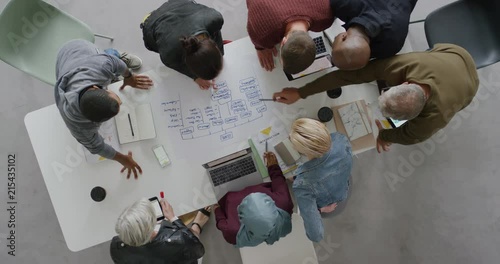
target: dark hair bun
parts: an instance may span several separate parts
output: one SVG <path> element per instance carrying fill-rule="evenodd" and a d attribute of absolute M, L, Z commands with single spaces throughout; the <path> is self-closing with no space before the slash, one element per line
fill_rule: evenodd
<path fill-rule="evenodd" d="M 188 37 L 184 37 L 180 39 L 182 45 L 187 55 L 197 52 L 200 47 L 200 42 L 196 36 L 190 36 Z"/>

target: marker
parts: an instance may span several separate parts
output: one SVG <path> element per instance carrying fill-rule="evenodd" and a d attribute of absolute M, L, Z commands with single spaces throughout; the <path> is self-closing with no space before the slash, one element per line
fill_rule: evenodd
<path fill-rule="evenodd" d="M 164 196 L 164 192 L 162 190 L 160 193 L 160 196 L 163 200 Z"/>
<path fill-rule="evenodd" d="M 281 97 L 276 97 L 276 99 L 258 99 L 261 101 L 275 101 L 281 99 Z"/>
<path fill-rule="evenodd" d="M 131 122 L 131 118 L 129 113 L 128 115 L 129 124 L 130 126 L 132 135 L 134 138 L 134 133 L 133 128 Z"/>

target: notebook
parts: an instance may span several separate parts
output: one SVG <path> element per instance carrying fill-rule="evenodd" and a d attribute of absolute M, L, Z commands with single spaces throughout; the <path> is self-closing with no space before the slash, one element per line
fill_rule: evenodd
<path fill-rule="evenodd" d="M 152 112 L 150 104 L 141 104 L 139 105 L 131 105 L 123 106 L 122 104 L 120 111 L 116 117 L 115 116 L 115 121 L 118 134 L 118 137 L 120 144 L 124 144 L 141 140 L 156 138 L 156 133 L 153 118 Z"/>

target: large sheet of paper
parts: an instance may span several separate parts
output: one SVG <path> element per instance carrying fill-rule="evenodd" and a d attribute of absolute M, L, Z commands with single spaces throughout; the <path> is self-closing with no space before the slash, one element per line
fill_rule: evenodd
<path fill-rule="evenodd" d="M 118 138 L 117 131 L 114 120 L 112 119 L 102 123 L 100 128 L 99 128 L 98 132 L 103 138 L 105 143 L 112 146 L 116 151 L 120 151 L 120 147 Z M 107 159 L 99 155 L 90 153 L 83 145 L 79 145 L 83 151 L 85 158 L 88 163 L 98 163 Z"/>
<path fill-rule="evenodd" d="M 295 164 L 288 166 L 283 160 L 276 151 L 274 147 L 284 140 L 288 138 L 289 134 L 288 130 L 282 122 L 276 122 L 271 126 L 266 127 L 260 130 L 258 134 L 252 136 L 251 138 L 258 152 L 260 157 L 263 157 L 266 147 L 266 141 L 268 144 L 268 151 L 275 153 L 278 163 L 284 174 L 294 171 L 298 166 Z"/>
<path fill-rule="evenodd" d="M 225 65 L 226 68 L 231 67 L 230 71 L 226 70 L 215 80 L 217 89 L 200 90 L 192 80 L 186 80 L 185 86 L 167 83 L 160 84 L 163 93 L 162 97 L 154 99 L 160 107 L 162 113 L 160 126 L 166 126 L 176 155 L 182 158 L 193 158 L 198 157 L 202 159 L 195 149 L 204 149 L 219 150 L 231 144 L 246 141 L 251 134 L 258 132 L 260 128 L 269 126 L 269 119 L 264 118 L 265 114 L 269 112 L 269 107 L 268 103 L 258 100 L 262 98 L 262 87 L 252 65 L 246 65 L 240 62 L 234 65 Z"/>

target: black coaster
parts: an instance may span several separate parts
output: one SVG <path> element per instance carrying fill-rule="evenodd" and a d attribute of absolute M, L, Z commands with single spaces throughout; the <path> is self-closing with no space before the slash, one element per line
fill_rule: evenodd
<path fill-rule="evenodd" d="M 327 93 L 328 97 L 333 98 L 331 99 L 335 99 L 341 96 L 342 92 L 342 88 L 340 87 L 341 88 L 331 89 L 333 90 L 328 90 Z"/>
<path fill-rule="evenodd" d="M 100 202 L 104 200 L 106 196 L 106 190 L 101 187 L 97 186 L 92 189 L 90 195 L 93 200 L 97 202 Z"/>
<path fill-rule="evenodd" d="M 333 117 L 333 112 L 331 108 L 327 107 L 323 107 L 319 109 L 318 114 L 318 119 L 322 122 L 329 122 Z"/>

